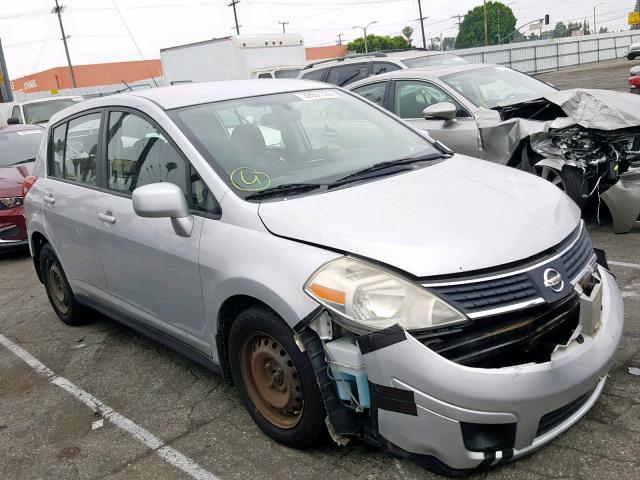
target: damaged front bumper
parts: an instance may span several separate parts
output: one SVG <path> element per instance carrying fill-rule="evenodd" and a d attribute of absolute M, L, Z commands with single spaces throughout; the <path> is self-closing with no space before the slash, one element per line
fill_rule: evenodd
<path fill-rule="evenodd" d="M 567 345 L 557 347 L 548 362 L 497 368 L 477 368 L 460 365 L 444 358 L 399 327 L 358 338 L 358 345 L 362 353 L 361 362 L 368 381 L 371 406 L 371 419 L 380 443 L 386 445 L 394 452 L 431 466 L 436 462 L 456 470 L 466 470 L 496 464 L 525 455 L 539 448 L 566 430 L 587 412 L 599 397 L 622 334 L 623 306 L 619 290 L 611 274 L 600 266 L 598 270 L 601 281 L 598 291 L 589 298 L 581 295 L 581 323 Z M 594 334 L 593 312 L 601 312 Z M 594 303 L 601 303 L 601 311 Z M 326 357 L 331 362 L 331 353 Z"/>

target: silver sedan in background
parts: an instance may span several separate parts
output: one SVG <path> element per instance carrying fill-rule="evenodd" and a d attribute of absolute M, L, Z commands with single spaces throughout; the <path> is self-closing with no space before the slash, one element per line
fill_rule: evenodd
<path fill-rule="evenodd" d="M 637 192 L 629 192 L 625 182 L 625 175 L 633 175 L 640 162 L 640 99 L 635 95 L 612 91 L 579 89 L 559 91 L 551 85 L 504 66 L 484 64 L 461 64 L 395 71 L 348 85 L 350 90 L 389 110 L 459 153 L 519 168 L 539 175 L 561 188 L 582 208 L 589 197 L 603 194 L 613 186 L 624 189 L 621 199 L 604 198 L 622 231 L 629 230 L 640 212 L 630 211 L 627 206 Z"/>

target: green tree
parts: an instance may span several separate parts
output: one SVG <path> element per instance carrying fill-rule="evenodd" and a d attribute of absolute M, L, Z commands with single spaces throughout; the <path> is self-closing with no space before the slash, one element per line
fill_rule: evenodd
<path fill-rule="evenodd" d="M 507 37 L 516 29 L 516 19 L 511 8 L 499 2 L 487 1 L 488 19 L 488 34 L 489 45 L 507 42 Z M 479 5 L 466 14 L 460 26 L 455 46 L 457 48 L 465 48 L 476 47 L 484 45 L 484 9 L 483 5 Z"/>
<path fill-rule="evenodd" d="M 572 36 L 574 31 L 582 31 L 583 29 L 583 24 L 578 22 L 569 22 L 567 26 L 567 36 Z"/>
<path fill-rule="evenodd" d="M 599 34 L 608 33 L 609 31 L 608 32 L 608 27 L 600 27 L 598 32 Z"/>
<path fill-rule="evenodd" d="M 552 33 L 553 34 L 553 38 L 563 38 L 568 36 L 569 32 L 567 27 L 563 22 L 559 22 L 557 23 L 556 23 L 555 27 Z"/>
<path fill-rule="evenodd" d="M 399 35 L 395 36 L 387 36 L 367 35 L 368 50 L 371 52 L 389 49 L 396 49 L 411 48 L 411 44 L 402 36 Z M 347 44 L 347 48 L 349 52 L 362 53 L 366 52 L 365 51 L 364 37 L 360 37 Z"/>
<path fill-rule="evenodd" d="M 411 39 L 413 32 L 414 34 L 414 29 L 410 26 L 405 26 L 401 31 L 402 35 L 404 36 L 408 43 L 411 43 L 412 39 Z"/>

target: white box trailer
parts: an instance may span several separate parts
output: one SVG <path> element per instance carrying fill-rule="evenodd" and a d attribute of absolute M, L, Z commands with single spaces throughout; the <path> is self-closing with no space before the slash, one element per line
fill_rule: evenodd
<path fill-rule="evenodd" d="M 167 48 L 161 50 L 161 58 L 165 80 L 169 83 L 243 79 L 265 77 L 267 73 L 279 70 L 289 70 L 296 67 L 301 68 L 305 65 L 305 55 L 304 40 L 300 34 L 270 34 L 240 35 Z"/>

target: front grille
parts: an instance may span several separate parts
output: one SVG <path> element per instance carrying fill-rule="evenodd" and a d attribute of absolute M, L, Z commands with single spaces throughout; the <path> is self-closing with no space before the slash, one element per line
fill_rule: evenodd
<path fill-rule="evenodd" d="M 501 315 L 476 320 L 466 326 L 451 331 L 429 332 L 414 332 L 414 336 L 426 346 L 445 358 L 462 365 L 484 368 L 496 368 L 533 362 L 540 363 L 548 361 L 556 346 L 568 342 L 579 321 L 579 297 L 575 293 L 551 305 L 544 305 Z"/>
<path fill-rule="evenodd" d="M 593 256 L 594 252 L 591 240 L 586 229 L 584 227 L 578 240 L 571 249 L 562 256 L 561 260 L 569 280 L 574 280 L 575 278 L 585 266 Z"/>
<path fill-rule="evenodd" d="M 532 259 L 508 266 L 502 271 L 494 269 L 483 274 L 492 279 L 485 280 L 477 274 L 454 280 L 456 284 L 436 283 L 425 282 L 425 286 L 463 312 L 472 317 L 486 316 L 500 313 L 527 302 L 531 305 L 544 302 L 552 303 L 571 292 L 569 281 L 573 281 L 594 255 L 593 247 L 587 230 L 582 225 L 558 245 Z M 559 295 L 543 285 L 544 271 L 548 268 L 554 268 L 562 274 L 567 287 Z M 509 275 L 508 271 L 519 272 Z"/>
<path fill-rule="evenodd" d="M 539 296 L 538 291 L 528 275 L 521 274 L 513 276 L 497 279 L 467 284 L 447 286 L 432 288 L 436 293 L 461 310 L 469 312 L 500 307 L 529 300 Z"/>
<path fill-rule="evenodd" d="M 552 430 L 565 421 L 578 411 L 589 399 L 594 391 L 590 391 L 572 402 L 558 409 L 544 415 L 540 420 L 536 434 L 536 438 Z"/>

